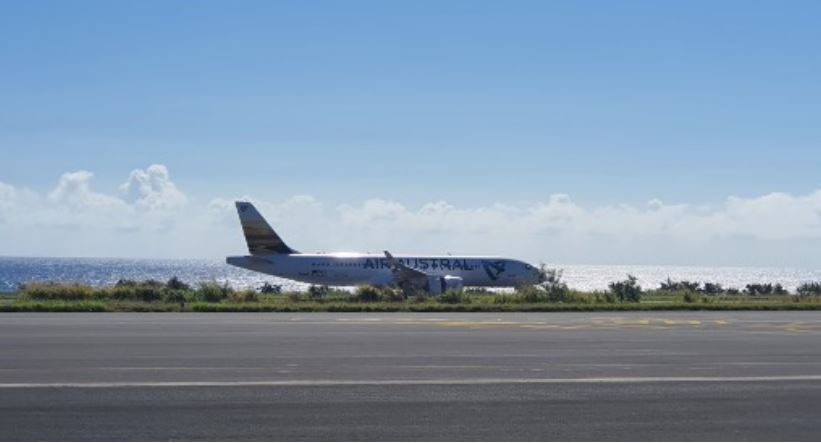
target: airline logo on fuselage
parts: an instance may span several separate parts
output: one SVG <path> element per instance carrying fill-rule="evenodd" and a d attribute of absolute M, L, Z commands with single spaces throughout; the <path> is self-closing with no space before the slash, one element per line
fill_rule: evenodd
<path fill-rule="evenodd" d="M 429 270 L 470 271 L 475 269 L 467 259 L 431 258 L 398 258 L 399 263 L 405 266 L 415 269 L 423 271 Z M 366 258 L 363 269 L 389 269 L 390 267 L 387 258 Z"/>
<path fill-rule="evenodd" d="M 505 271 L 506 263 L 504 260 L 497 260 L 493 261 L 487 260 L 482 260 L 482 265 L 486 273 L 490 279 L 494 281 L 498 279 L 501 274 Z"/>

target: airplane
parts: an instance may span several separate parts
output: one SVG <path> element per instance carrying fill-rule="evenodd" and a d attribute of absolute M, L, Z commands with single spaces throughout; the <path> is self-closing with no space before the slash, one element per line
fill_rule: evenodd
<path fill-rule="evenodd" d="M 279 277 L 317 285 L 334 286 L 348 286 L 367 285 L 396 287 L 407 293 L 425 292 L 432 295 L 438 295 L 450 290 L 461 290 L 465 287 L 519 287 L 544 282 L 544 275 L 539 268 L 519 260 L 492 256 L 393 255 L 385 250 L 383 254 L 361 253 L 328 253 L 304 254 L 290 248 L 272 228 L 252 203 L 238 200 L 235 204 L 250 255 L 226 257 L 226 262 L 234 266 Z"/>

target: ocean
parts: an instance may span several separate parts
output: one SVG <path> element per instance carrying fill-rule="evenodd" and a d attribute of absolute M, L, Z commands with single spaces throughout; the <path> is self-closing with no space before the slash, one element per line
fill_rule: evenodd
<path fill-rule="evenodd" d="M 47 281 L 78 282 L 95 286 L 111 285 L 120 279 L 144 280 L 153 279 L 164 281 L 174 276 L 190 283 L 213 281 L 229 284 L 237 289 L 256 288 L 266 282 L 283 286 L 283 290 L 305 290 L 309 285 L 244 270 L 230 266 L 221 261 L 214 260 L 86 258 L 58 258 L 0 257 L 0 292 L 14 291 L 22 283 L 33 281 Z M 643 288 L 655 288 L 666 279 L 719 283 L 726 287 L 742 288 L 749 283 L 780 283 L 791 290 L 806 281 L 821 281 L 821 270 L 766 267 L 719 267 L 671 266 L 569 265 L 552 264 L 548 267 L 563 269 L 563 279 L 571 288 L 583 290 L 604 290 L 610 282 L 623 279 L 628 274 L 636 275 Z"/>

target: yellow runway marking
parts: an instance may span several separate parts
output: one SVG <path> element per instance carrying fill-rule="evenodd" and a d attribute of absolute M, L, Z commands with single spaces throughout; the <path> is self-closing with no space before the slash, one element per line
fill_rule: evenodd
<path fill-rule="evenodd" d="M 412 325 L 475 329 L 502 328 L 517 328 L 531 330 L 588 330 L 633 329 L 669 330 L 674 329 L 724 329 L 728 328 L 751 333 L 773 333 L 816 334 L 821 333 L 821 321 L 816 322 L 739 322 L 729 318 L 704 320 L 689 318 L 651 317 L 630 318 L 622 317 L 595 317 L 580 321 L 571 319 L 552 322 L 533 320 L 510 320 L 494 319 L 474 320 L 442 317 L 438 318 L 417 318 L 410 316 L 406 317 L 361 317 L 357 318 L 341 317 L 329 322 L 319 322 L 354 325 Z M 305 323 L 317 323 L 306 321 Z"/>

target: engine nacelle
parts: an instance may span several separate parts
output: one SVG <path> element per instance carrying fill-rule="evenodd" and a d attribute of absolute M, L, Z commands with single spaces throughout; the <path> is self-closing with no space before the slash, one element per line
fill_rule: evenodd
<path fill-rule="evenodd" d="M 462 277 L 447 275 L 443 277 L 437 276 L 429 276 L 428 281 L 428 292 L 432 295 L 438 295 L 450 290 L 461 291 L 464 286 Z"/>

